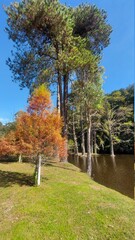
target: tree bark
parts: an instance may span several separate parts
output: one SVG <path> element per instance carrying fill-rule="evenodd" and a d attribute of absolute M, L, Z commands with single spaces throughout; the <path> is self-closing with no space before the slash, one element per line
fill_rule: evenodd
<path fill-rule="evenodd" d="M 67 136 L 67 116 L 68 102 L 68 74 L 66 74 L 63 76 L 64 88 L 64 94 L 63 99 L 64 113 L 64 136 L 68 137 Z"/>
<path fill-rule="evenodd" d="M 93 155 L 94 150 L 93 152 L 93 146 L 94 148 L 93 143 L 93 130 L 91 130 L 91 152 Z"/>
<path fill-rule="evenodd" d="M 82 151 L 82 155 L 85 155 L 86 152 L 85 147 L 85 136 L 83 124 L 82 115 L 81 113 L 81 145 Z"/>
<path fill-rule="evenodd" d="M 85 134 L 83 129 L 82 134 L 82 155 L 85 155 L 86 152 L 85 147 Z"/>
<path fill-rule="evenodd" d="M 111 131 L 111 127 L 109 127 L 109 132 L 110 144 L 110 148 L 111 156 L 114 157 L 115 155 L 114 156 L 114 151 L 113 140 Z"/>
<path fill-rule="evenodd" d="M 79 155 L 78 154 L 78 146 L 76 134 L 75 127 L 74 116 L 74 112 L 73 115 L 73 135 L 75 147 L 75 154 Z"/>
<path fill-rule="evenodd" d="M 34 176 L 35 180 L 34 178 L 35 182 L 35 185 L 39 186 L 40 185 L 41 173 L 41 163 L 42 159 L 40 153 L 36 162 L 35 172 Z"/>
<path fill-rule="evenodd" d="M 63 101 L 62 86 L 62 78 L 59 67 L 58 66 L 57 73 L 58 77 L 57 82 L 58 80 L 57 91 L 57 104 L 58 112 L 60 112 L 60 116 L 63 117 Z M 59 53 L 60 51 L 59 46 L 57 41 L 55 45 L 56 51 L 57 60 L 59 61 Z"/>
<path fill-rule="evenodd" d="M 97 154 L 97 149 L 96 136 L 96 130 L 94 128 L 94 154 Z"/>
<path fill-rule="evenodd" d="M 61 75 L 58 69 L 58 81 L 57 92 L 58 90 L 57 95 L 57 108 L 59 108 L 58 111 L 59 112 L 61 117 L 63 117 L 63 101 L 62 86 L 62 82 Z"/>
<path fill-rule="evenodd" d="M 59 115 L 60 113 L 60 96 L 59 87 L 59 83 L 57 86 L 57 108 Z"/>
<path fill-rule="evenodd" d="M 92 161 L 91 146 L 91 117 L 89 117 L 89 120 L 87 128 L 87 157 L 88 167 L 87 172 L 91 177 L 92 171 Z"/>
<path fill-rule="evenodd" d="M 38 174 L 37 185 L 39 186 L 40 185 L 41 173 L 41 159 L 42 161 L 41 155 L 39 155 L 38 166 Z"/>
<path fill-rule="evenodd" d="M 63 99 L 63 117 L 64 123 L 63 132 L 63 136 L 65 139 L 65 145 L 64 149 L 65 148 L 64 150 L 66 154 L 65 157 L 61 158 L 61 162 L 67 162 L 68 150 L 68 142 L 67 127 L 67 113 L 68 105 L 67 107 L 68 103 L 68 74 L 65 74 L 63 77 L 64 90 Z"/>

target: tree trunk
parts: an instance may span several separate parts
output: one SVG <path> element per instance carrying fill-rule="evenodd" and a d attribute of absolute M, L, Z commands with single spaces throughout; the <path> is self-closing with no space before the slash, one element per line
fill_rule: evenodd
<path fill-rule="evenodd" d="M 82 142 L 81 143 L 82 151 L 82 155 L 85 155 L 86 151 L 85 148 L 85 134 L 83 129 L 81 135 Z"/>
<path fill-rule="evenodd" d="M 63 101 L 62 86 L 62 79 L 61 74 L 59 68 L 57 70 L 58 80 L 57 78 L 58 83 L 57 90 L 57 104 L 58 112 L 60 112 L 60 116 L 63 117 Z M 56 42 L 55 46 L 56 50 L 57 61 L 59 61 L 59 53 L 60 51 L 58 43 Z"/>
<path fill-rule="evenodd" d="M 78 154 L 78 146 L 76 134 L 75 129 L 74 115 L 74 112 L 73 115 L 73 135 L 75 147 L 75 154 L 79 155 Z"/>
<path fill-rule="evenodd" d="M 57 108 L 59 115 L 60 113 L 60 96 L 59 87 L 59 83 L 57 86 Z"/>
<path fill-rule="evenodd" d="M 82 155 L 85 155 L 86 152 L 85 147 L 85 136 L 83 124 L 82 115 L 81 113 L 81 145 L 82 151 Z"/>
<path fill-rule="evenodd" d="M 58 109 L 59 107 L 58 112 L 60 112 L 60 116 L 63 117 L 63 101 L 62 86 L 62 82 L 61 75 L 58 70 L 58 81 L 57 92 L 58 90 L 57 95 L 57 107 Z"/>
<path fill-rule="evenodd" d="M 64 123 L 63 132 L 63 136 L 65 139 L 65 148 L 64 150 L 66 154 L 65 153 L 65 157 L 61 158 L 61 162 L 67 162 L 68 150 L 68 143 L 67 128 L 67 113 L 68 105 L 67 107 L 68 101 L 68 74 L 65 74 L 63 77 L 64 88 L 63 101 L 63 117 Z"/>
<path fill-rule="evenodd" d="M 91 117 L 89 117 L 89 120 L 87 130 L 87 157 L 88 167 L 87 171 L 90 176 L 91 176 L 92 172 L 92 161 L 91 146 Z"/>
<path fill-rule="evenodd" d="M 58 76 L 58 88 L 59 92 L 60 106 L 60 115 L 63 119 L 64 123 L 63 131 L 62 133 L 63 137 L 67 140 L 65 140 L 65 152 L 66 157 L 61 158 L 60 161 L 65 162 L 67 162 L 67 155 L 68 147 L 67 130 L 67 110 L 68 94 L 68 74 L 65 74 L 63 77 L 63 82 L 64 86 L 62 86 L 62 77 L 59 69 L 57 70 Z M 59 48 L 58 44 L 56 42 L 56 48 L 57 60 L 59 60 L 59 51 L 62 51 Z M 63 46 L 62 47 L 63 49 Z"/>
<path fill-rule="evenodd" d="M 39 186 L 40 185 L 41 171 L 41 162 L 42 158 L 41 160 L 41 155 L 39 155 L 38 168 L 38 174 L 37 185 Z"/>
<path fill-rule="evenodd" d="M 58 161 L 60 161 L 59 151 L 57 146 L 55 146 L 54 152 L 55 150 L 54 154 L 54 158 Z"/>
<path fill-rule="evenodd" d="M 62 97 L 64 97 L 63 101 L 64 111 L 64 136 L 67 136 L 67 116 L 68 102 L 68 74 L 66 74 L 63 76 L 64 88 L 64 96 Z"/>
<path fill-rule="evenodd" d="M 42 159 L 40 154 L 39 155 L 36 163 L 35 172 L 34 176 L 35 174 L 34 178 L 35 176 L 35 185 L 39 186 L 40 185 L 41 171 L 41 163 Z"/>
<path fill-rule="evenodd" d="M 60 158 L 60 162 L 67 162 L 68 160 L 68 143 L 67 138 L 65 138 L 64 147 L 65 156 L 64 156 Z"/>
<path fill-rule="evenodd" d="M 19 163 L 22 163 L 22 154 L 19 154 L 19 161 L 18 159 Z"/>
<path fill-rule="evenodd" d="M 94 128 L 94 154 L 97 154 L 97 149 L 96 136 L 96 130 Z"/>
<path fill-rule="evenodd" d="M 94 148 L 93 143 L 93 131 L 91 129 L 91 154 L 93 154 L 93 146 Z"/>
<path fill-rule="evenodd" d="M 109 126 L 109 131 L 110 145 L 110 152 L 112 157 L 116 156 L 114 154 L 113 138 L 112 137 L 111 128 Z"/>

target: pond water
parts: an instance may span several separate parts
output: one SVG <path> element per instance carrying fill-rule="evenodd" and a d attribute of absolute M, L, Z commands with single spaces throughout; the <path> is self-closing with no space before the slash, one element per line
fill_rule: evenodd
<path fill-rule="evenodd" d="M 116 155 L 114 159 L 109 155 L 98 155 L 92 157 L 92 179 L 97 182 L 105 186 L 115 190 L 131 198 L 134 198 L 134 156 L 132 155 Z M 87 164 L 86 157 L 82 158 L 82 156 L 78 156 L 71 154 L 69 154 L 68 161 L 78 167 L 84 172 L 87 172 Z"/>

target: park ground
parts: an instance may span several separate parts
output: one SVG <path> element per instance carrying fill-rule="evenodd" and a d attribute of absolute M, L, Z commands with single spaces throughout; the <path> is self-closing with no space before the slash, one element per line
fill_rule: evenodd
<path fill-rule="evenodd" d="M 88 177 L 86 173 L 82 173 L 78 168 L 68 163 L 58 163 L 53 161 L 45 164 L 42 168 L 42 173 L 41 186 L 36 188 L 33 184 L 33 179 L 34 165 L 29 163 L 0 163 L 0 239 L 3 240 L 81 240 L 108 240 L 112 239 L 121 240 L 125 239 L 130 240 L 135 239 L 135 201 L 113 190 L 107 188 L 95 182 Z"/>

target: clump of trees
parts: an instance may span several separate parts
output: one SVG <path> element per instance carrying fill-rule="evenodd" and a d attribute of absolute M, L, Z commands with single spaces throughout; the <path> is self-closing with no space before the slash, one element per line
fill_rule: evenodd
<path fill-rule="evenodd" d="M 36 185 L 40 185 L 40 177 L 42 156 L 45 158 L 49 156 L 56 156 L 62 157 L 66 154 L 64 150 L 64 143 L 65 139 L 61 136 L 62 124 L 62 120 L 60 116 L 56 110 L 52 110 L 51 102 L 50 97 L 50 93 L 43 84 L 41 86 L 34 90 L 33 95 L 28 99 L 29 105 L 26 113 L 21 111 L 17 114 L 16 119 L 16 126 L 14 131 L 11 131 L 6 135 L 0 139 L 0 155 L 6 155 L 17 154 L 19 155 L 26 154 L 36 159 L 35 175 L 35 181 Z"/>
<path fill-rule="evenodd" d="M 13 54 L 13 59 L 8 59 L 7 63 L 13 73 L 14 80 L 19 82 L 21 88 L 28 87 L 31 93 L 35 87 L 45 82 L 50 86 L 55 86 L 57 90 L 57 103 L 58 111 L 63 119 L 64 124 L 63 129 L 63 136 L 66 140 L 65 145 L 65 151 L 67 151 L 68 133 L 68 111 L 69 89 L 69 84 L 72 77 L 77 75 L 78 70 L 85 71 L 86 68 L 90 75 L 95 75 L 99 72 L 98 67 L 100 62 L 102 50 L 107 47 L 110 41 L 111 26 L 107 22 L 107 15 L 105 11 L 98 9 L 95 5 L 87 4 L 82 4 L 75 8 L 69 7 L 60 3 L 59 1 L 55 0 L 54 1 L 48 0 L 29 0 L 25 1 L 23 0 L 18 3 L 15 2 L 5 9 L 8 17 L 7 22 L 8 26 L 6 29 L 9 37 L 15 44 L 16 50 Z M 66 156 L 63 161 L 67 160 Z M 84 81 L 86 80 L 84 76 Z"/>
<path fill-rule="evenodd" d="M 85 148 L 85 144 L 87 148 L 88 173 L 91 175 L 92 168 L 91 164 L 92 146 L 91 147 L 92 138 L 91 140 L 93 124 L 98 113 L 102 107 L 103 102 L 102 77 L 103 70 L 100 68 L 93 73 L 92 72 L 89 67 L 87 65 L 85 69 L 79 69 L 77 73 L 77 77 L 78 79 L 72 84 L 71 101 L 70 99 L 69 110 L 69 119 L 70 123 L 73 127 L 74 128 L 70 131 L 73 131 L 73 138 L 75 145 L 75 153 L 78 153 L 78 146 L 76 130 L 75 121 L 81 122 L 78 125 L 79 128 L 80 126 L 81 138 L 82 154 L 84 155 L 86 151 Z M 87 136 L 87 140 L 85 140 L 85 135 Z"/>
<path fill-rule="evenodd" d="M 95 5 L 87 4 L 82 4 L 75 8 L 69 7 L 60 3 L 58 0 L 21 0 L 19 3 L 15 2 L 10 4 L 10 6 L 5 8 L 8 17 L 6 30 L 10 39 L 15 43 L 15 50 L 11 59 L 8 59 L 7 63 L 11 70 L 15 81 L 19 82 L 21 88 L 28 87 L 32 96 L 29 101 L 29 107 L 27 113 L 19 113 L 16 120 L 16 127 L 18 129 L 18 152 L 22 153 L 28 151 L 41 156 L 42 152 L 41 148 L 44 147 L 47 154 L 48 147 L 53 149 L 58 150 L 57 144 L 56 136 L 51 134 L 43 137 L 41 133 L 48 131 L 53 132 L 59 132 L 61 127 L 56 130 L 53 126 L 58 119 L 58 114 L 53 112 L 53 118 L 55 115 L 55 121 L 49 113 L 50 105 L 42 102 L 42 90 L 33 90 L 38 86 L 45 82 L 49 88 L 57 90 L 57 109 L 59 114 L 63 121 L 62 134 L 64 140 L 63 147 L 62 162 L 67 160 L 68 139 L 77 155 L 82 150 L 83 156 L 87 151 L 88 165 L 88 171 L 91 176 L 91 155 L 102 150 L 106 152 L 110 151 L 111 155 L 114 156 L 114 150 L 121 149 L 132 149 L 132 104 L 130 99 L 126 102 L 129 95 L 126 91 L 132 92 L 132 88 L 130 89 L 117 91 L 110 95 L 104 96 L 102 89 L 102 82 L 103 68 L 99 66 L 103 49 L 109 45 L 112 29 L 107 20 L 107 14 L 103 9 L 98 9 Z M 30 126 L 38 126 L 37 131 L 32 130 Z M 53 140 L 46 139 L 47 136 L 51 136 Z M 46 113 L 42 111 L 42 107 L 46 109 Z M 43 126 L 48 126 L 45 130 Z M 50 145 L 44 145 L 45 142 Z M 25 129 L 22 127 L 26 125 Z M 72 87 L 70 87 L 72 81 Z M 36 135 L 30 135 L 35 133 Z"/>
<path fill-rule="evenodd" d="M 86 88 L 81 81 L 74 83 L 72 92 L 70 98 L 71 98 L 69 106 L 69 120 L 70 124 L 69 131 L 69 138 L 74 142 L 74 146 L 73 150 L 75 154 L 82 151 L 82 155 L 85 155 L 85 152 L 91 152 L 91 154 L 104 153 L 110 153 L 113 158 L 116 153 L 128 153 L 133 154 L 134 132 L 134 86 L 132 85 L 125 89 L 121 89 L 105 95 L 102 93 L 100 84 L 102 83 L 100 74 L 97 78 L 98 84 L 95 85 L 95 81 L 92 81 L 95 87 L 94 89 L 92 84 L 86 84 Z M 91 111 L 91 118 L 90 131 L 88 131 L 88 115 L 87 117 L 89 111 Z M 83 91 L 82 91 L 77 88 L 77 85 L 80 84 Z M 89 145 L 87 138 L 90 141 Z M 87 88 L 89 89 L 87 94 Z M 96 87 L 99 86 L 99 89 Z M 79 90 L 77 95 L 77 91 Z"/>
<path fill-rule="evenodd" d="M 108 152 L 109 146 L 111 146 L 111 155 L 114 155 L 114 149 L 116 153 L 133 153 L 134 130 L 134 86 L 132 85 L 128 87 L 127 88 L 114 91 L 110 94 L 107 94 L 105 98 L 104 111 L 101 121 L 102 123 L 102 137 L 104 140 L 104 149 L 103 147 L 101 151 Z"/>

